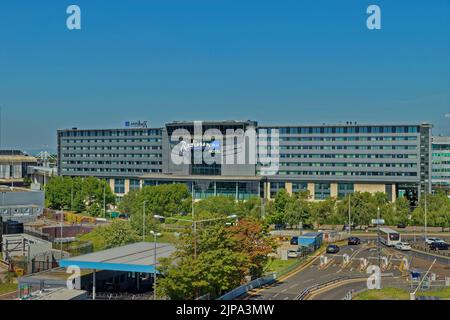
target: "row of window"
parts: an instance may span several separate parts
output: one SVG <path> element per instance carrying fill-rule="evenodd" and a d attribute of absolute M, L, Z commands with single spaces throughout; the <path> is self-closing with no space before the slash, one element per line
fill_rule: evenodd
<path fill-rule="evenodd" d="M 279 150 L 417 150 L 417 145 L 388 146 L 384 145 L 360 146 L 346 146 L 340 145 L 318 146 L 309 146 L 303 145 L 301 146 L 281 146 L 277 147 L 271 146 L 259 146 L 258 149 Z"/>
<path fill-rule="evenodd" d="M 162 161 L 62 161 L 62 164 L 69 165 L 162 165 Z"/>
<path fill-rule="evenodd" d="M 280 162 L 280 166 L 292 166 L 299 167 L 303 166 L 320 167 L 380 167 L 401 168 L 416 168 L 418 164 L 412 163 L 346 163 L 334 163 L 312 162 Z"/>
<path fill-rule="evenodd" d="M 64 158 L 77 158 L 75 157 L 82 158 L 103 158 L 107 159 L 112 158 L 162 158 L 162 154 L 158 153 L 142 154 L 132 154 L 128 153 L 116 154 L 88 154 L 84 153 L 74 154 L 65 153 L 61 156 Z"/>
<path fill-rule="evenodd" d="M 80 150 L 162 150 L 162 146 L 74 146 L 72 147 L 62 147 L 63 152 L 64 151 L 68 151 L 73 150 L 73 151 Z"/>
<path fill-rule="evenodd" d="M 361 133 L 419 133 L 419 126 L 349 126 L 347 127 L 292 127 L 270 128 L 258 128 L 258 131 L 270 132 L 278 129 L 280 134 L 330 134 Z"/>
<path fill-rule="evenodd" d="M 432 170 L 433 172 L 444 173 L 450 173 L 450 168 L 433 168 Z"/>
<path fill-rule="evenodd" d="M 432 144 L 432 149 L 435 150 L 441 150 L 446 151 L 450 150 L 450 144 Z"/>
<path fill-rule="evenodd" d="M 371 171 L 367 172 L 363 171 L 312 171 L 292 171 L 280 170 L 276 171 L 270 170 L 258 170 L 258 174 L 263 175 L 296 175 L 319 176 L 386 176 L 393 177 L 391 176 L 404 177 L 413 177 L 417 176 L 417 172 L 387 172 Z"/>
<path fill-rule="evenodd" d="M 277 139 L 281 142 L 287 141 L 292 142 L 302 142 L 323 141 L 336 141 L 340 142 L 349 141 L 416 141 L 418 137 L 414 136 L 371 136 L 367 137 L 280 137 Z M 262 140 L 270 140 L 268 139 L 261 139 Z"/>
<path fill-rule="evenodd" d="M 115 168 L 62 168 L 62 171 L 66 173 L 76 173 L 86 172 L 107 173 L 161 173 L 163 169 L 131 169 L 119 168 L 121 169 Z"/>
<path fill-rule="evenodd" d="M 450 153 L 433 153 L 432 156 L 435 157 L 450 157 Z"/>
<path fill-rule="evenodd" d="M 118 136 L 143 136 L 162 135 L 162 129 L 143 129 L 141 130 L 103 130 L 81 131 L 65 131 L 61 132 L 61 137 L 106 137 L 113 136 L 111 137 Z"/>
<path fill-rule="evenodd" d="M 377 159 L 417 159 L 417 154 L 280 154 L 279 157 L 282 158 L 322 158 L 333 159 L 340 158 L 344 159 L 349 158 L 357 158 L 368 159 L 372 158 Z"/>
<path fill-rule="evenodd" d="M 161 142 L 163 138 L 139 138 L 129 139 L 126 138 L 122 139 L 63 139 L 62 142 L 65 143 L 124 143 L 143 142 Z"/>

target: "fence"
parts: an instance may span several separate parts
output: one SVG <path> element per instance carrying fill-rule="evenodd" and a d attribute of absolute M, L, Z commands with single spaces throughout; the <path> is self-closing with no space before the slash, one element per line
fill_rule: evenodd
<path fill-rule="evenodd" d="M 274 273 L 254 280 L 246 284 L 234 289 L 226 294 L 217 299 L 219 300 L 232 300 L 247 293 L 249 291 L 256 288 L 272 283 L 276 280 L 277 275 Z"/>

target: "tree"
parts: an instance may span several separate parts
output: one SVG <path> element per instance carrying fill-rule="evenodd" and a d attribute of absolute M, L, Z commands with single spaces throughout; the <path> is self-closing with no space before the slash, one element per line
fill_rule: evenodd
<path fill-rule="evenodd" d="M 233 226 L 227 226 L 221 221 L 210 222 L 198 228 L 196 237 L 190 228 L 181 235 L 175 254 L 162 262 L 160 269 L 163 276 L 159 283 L 159 293 L 172 299 L 192 299 L 197 296 L 209 293 L 215 298 L 245 282 L 245 276 L 251 276 L 256 277 L 262 274 L 263 267 L 267 260 L 267 255 L 273 250 L 273 245 L 261 224 L 255 220 L 247 219 L 242 219 Z M 193 247 L 197 245 L 197 255 L 195 259 Z"/>
<path fill-rule="evenodd" d="M 108 184 L 105 180 L 101 180 L 93 177 L 83 178 L 59 177 L 55 177 L 49 181 L 45 188 L 46 206 L 53 209 L 66 210 L 72 210 L 78 212 L 82 212 L 86 211 L 93 216 L 99 216 L 103 211 L 103 203 L 105 199 L 106 206 L 110 205 L 115 203 L 115 197 Z"/>
<path fill-rule="evenodd" d="M 133 230 L 129 222 L 121 220 L 114 220 L 110 225 L 103 227 L 102 233 L 104 238 L 106 248 L 112 248 L 132 243 L 139 241 L 139 237 L 135 230 Z"/>

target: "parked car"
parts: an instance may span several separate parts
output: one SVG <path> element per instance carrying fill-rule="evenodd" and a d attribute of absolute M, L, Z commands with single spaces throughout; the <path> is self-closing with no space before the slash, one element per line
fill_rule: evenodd
<path fill-rule="evenodd" d="M 339 246 L 338 246 L 334 244 L 331 244 L 327 246 L 326 252 L 330 254 L 335 254 L 339 252 L 340 250 Z"/>
<path fill-rule="evenodd" d="M 298 248 L 300 249 L 289 249 L 288 252 L 288 258 L 297 258 L 301 256 L 302 254 L 302 249 Z"/>
<path fill-rule="evenodd" d="M 449 250 L 450 245 L 444 242 L 433 242 L 432 244 L 431 242 L 430 249 L 433 250 Z"/>
<path fill-rule="evenodd" d="M 343 225 L 342 231 L 348 231 L 348 225 L 347 223 Z M 353 223 L 351 226 L 351 227 L 353 230 L 356 229 L 356 224 Z"/>
<path fill-rule="evenodd" d="M 411 249 L 411 245 L 408 243 L 404 242 L 400 242 L 396 244 L 395 243 L 395 248 L 402 251 L 410 251 Z"/>
<path fill-rule="evenodd" d="M 292 245 L 298 245 L 298 236 L 295 236 L 291 238 L 290 243 Z"/>
<path fill-rule="evenodd" d="M 439 242 L 441 243 L 445 242 L 445 241 L 439 238 L 431 237 L 427 238 L 426 237 L 425 243 L 426 241 L 426 244 L 430 245 L 435 242 Z"/>
<path fill-rule="evenodd" d="M 362 242 L 361 241 L 359 238 L 355 237 L 349 237 L 348 240 L 348 245 L 358 245 Z"/>
<path fill-rule="evenodd" d="M 397 226 L 397 228 L 402 229 L 406 228 L 406 224 L 404 223 L 398 223 Z"/>

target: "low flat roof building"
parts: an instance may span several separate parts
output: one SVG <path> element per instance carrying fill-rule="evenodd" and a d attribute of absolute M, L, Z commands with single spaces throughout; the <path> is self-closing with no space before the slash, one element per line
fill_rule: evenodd
<path fill-rule="evenodd" d="M 79 256 L 61 260 L 59 265 L 62 267 L 77 266 L 81 269 L 118 271 L 148 273 L 154 273 L 155 269 L 155 256 L 156 258 L 156 266 L 159 264 L 158 259 L 168 257 L 175 252 L 175 248 L 172 244 L 166 243 L 156 243 L 144 242 L 141 242 L 132 244 L 91 253 Z M 156 247 L 156 256 L 155 254 Z"/>

